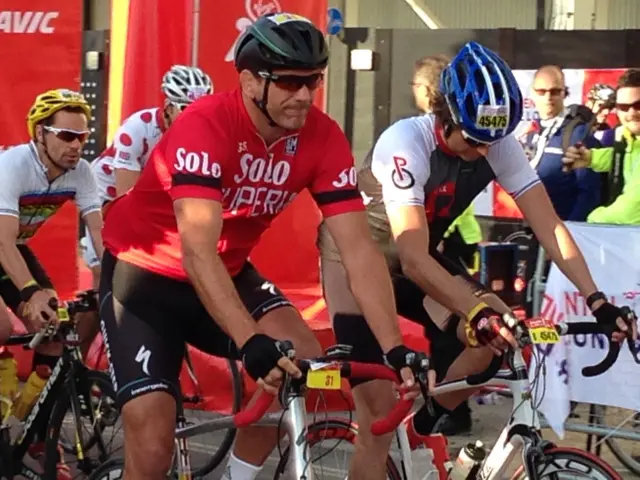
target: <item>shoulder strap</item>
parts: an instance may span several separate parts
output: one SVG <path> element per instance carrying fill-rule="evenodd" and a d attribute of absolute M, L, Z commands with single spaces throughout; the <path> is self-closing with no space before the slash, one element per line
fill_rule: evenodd
<path fill-rule="evenodd" d="M 624 159 L 626 152 L 626 141 L 622 132 L 622 128 L 619 127 L 615 133 L 615 139 L 613 145 L 613 154 L 612 167 L 609 176 L 609 185 L 607 202 L 606 205 L 612 204 L 622 192 L 624 187 L 624 178 L 623 173 L 624 163 Z"/>

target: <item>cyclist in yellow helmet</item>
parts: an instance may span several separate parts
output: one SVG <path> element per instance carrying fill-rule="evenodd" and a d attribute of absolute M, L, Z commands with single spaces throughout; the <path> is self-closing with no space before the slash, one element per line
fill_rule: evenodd
<path fill-rule="evenodd" d="M 25 242 L 36 234 L 40 227 L 68 200 L 74 201 L 95 242 L 96 251 L 102 255 L 102 218 L 99 198 L 95 180 L 88 162 L 81 157 L 83 147 L 90 133 L 88 123 L 91 117 L 91 107 L 80 93 L 65 89 L 49 90 L 37 97 L 27 116 L 27 125 L 30 141 L 7 150 L 0 155 L 0 295 L 29 331 L 37 331 L 56 318 L 56 313 L 49 305 L 50 300 L 57 297 L 53 284 L 43 267 Z M 43 365 L 53 369 L 61 353 L 60 344 L 39 345 L 34 354 L 32 368 Z M 97 318 L 79 318 L 79 327 L 85 339 L 90 339 L 97 328 Z M 11 321 L 0 317 L 0 345 L 12 331 Z M 44 440 L 46 431 L 39 434 L 40 441 Z M 89 343 L 84 348 L 86 354 Z M 71 268 L 69 274 L 75 274 Z"/>

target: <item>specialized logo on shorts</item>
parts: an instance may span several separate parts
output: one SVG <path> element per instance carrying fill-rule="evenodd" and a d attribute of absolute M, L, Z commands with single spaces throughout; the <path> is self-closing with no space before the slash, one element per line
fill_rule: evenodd
<path fill-rule="evenodd" d="M 141 364 L 143 372 L 148 376 L 150 376 L 148 366 L 150 358 L 152 352 L 143 345 L 142 345 L 136 355 L 135 360 L 136 362 Z"/>
<path fill-rule="evenodd" d="M 409 170 L 405 168 L 408 162 L 405 158 L 401 157 L 393 156 L 394 164 L 394 169 L 391 174 L 391 178 L 393 183 L 397 188 L 402 189 L 409 189 L 415 185 L 415 178 Z"/>

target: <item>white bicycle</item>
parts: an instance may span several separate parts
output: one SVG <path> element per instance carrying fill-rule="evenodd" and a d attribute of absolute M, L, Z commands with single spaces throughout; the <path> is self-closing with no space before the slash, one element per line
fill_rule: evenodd
<path fill-rule="evenodd" d="M 305 394 L 308 388 L 326 390 L 339 388 L 341 378 L 363 378 L 397 380 L 395 372 L 381 365 L 365 364 L 348 361 L 348 349 L 336 345 L 323 358 L 297 361 L 304 374 L 302 379 L 286 378 L 279 395 L 282 411 L 266 414 L 274 398 L 265 392 L 247 409 L 233 416 L 226 416 L 198 424 L 180 427 L 176 431 L 176 467 L 167 478 L 191 479 L 189 464 L 188 439 L 197 435 L 237 427 L 252 425 L 278 426 L 288 439 L 285 447 L 279 446 L 280 456 L 274 478 L 279 479 L 313 480 L 321 478 L 347 478 L 349 461 L 324 463 L 332 453 L 344 453 L 346 447 L 355 443 L 358 427 L 348 418 L 326 418 L 308 421 Z M 536 373 L 536 379 L 532 384 L 520 349 L 532 342 L 553 342 L 563 335 L 601 333 L 610 338 L 612 330 L 591 322 L 554 325 L 517 325 L 516 332 L 520 347 L 503 357 L 496 357 L 485 372 L 458 381 L 443 383 L 435 388 L 434 395 L 483 386 L 508 385 L 513 394 L 514 408 L 511 417 L 491 451 L 470 479 L 495 480 L 504 478 L 517 453 L 521 451 L 520 464 L 510 478 L 520 480 L 564 479 L 617 480 L 621 478 L 612 467 L 597 457 L 581 450 L 556 446 L 541 437 L 533 392 L 537 385 L 541 370 Z M 403 422 L 413 407 L 413 401 L 399 400 L 388 417 L 373 424 L 372 433 L 381 434 L 395 431 L 400 457 L 397 462 L 390 454 L 386 462 L 386 475 L 389 480 L 446 480 L 451 465 L 444 442 L 434 449 L 434 469 L 421 479 L 411 479 L 411 451 Z M 620 344 L 610 343 L 609 353 L 602 363 L 582 370 L 586 376 L 597 376 L 612 366 L 620 352 Z M 124 462 L 119 459 L 108 462 L 92 474 L 90 478 L 96 480 L 120 478 Z"/>

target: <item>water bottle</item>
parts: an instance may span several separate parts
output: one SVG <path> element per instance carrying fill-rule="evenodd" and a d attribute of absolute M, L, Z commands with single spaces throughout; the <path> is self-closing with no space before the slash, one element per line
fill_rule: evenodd
<path fill-rule="evenodd" d="M 40 365 L 36 367 L 35 371 L 31 373 L 14 404 L 14 416 L 20 420 L 24 420 L 37 400 L 51 374 L 51 368 L 45 365 Z"/>
<path fill-rule="evenodd" d="M 477 440 L 474 444 L 468 444 L 463 448 L 461 450 L 453 466 L 449 473 L 449 480 L 470 480 L 476 478 L 476 476 L 486 455 L 486 452 L 481 441 Z"/>
<path fill-rule="evenodd" d="M 0 353 L 0 396 L 4 397 L 4 399 L 1 403 L 0 408 L 1 418 L 4 418 L 10 409 L 18 390 L 17 363 L 13 355 L 9 350 L 3 349 Z"/>

